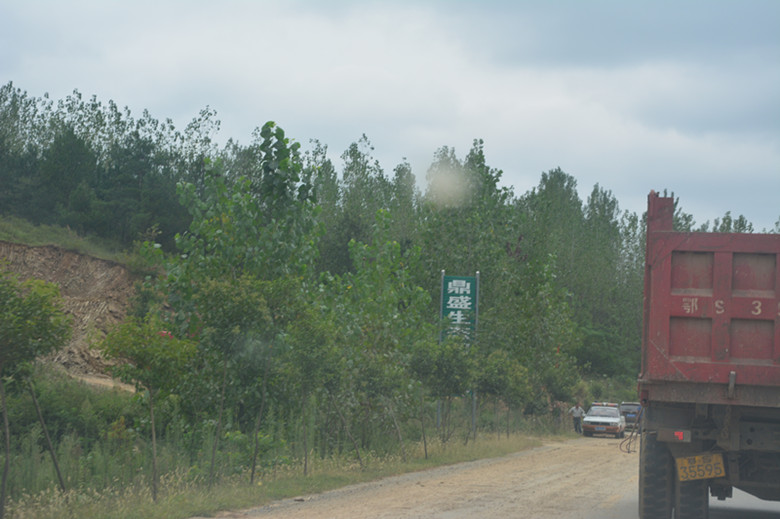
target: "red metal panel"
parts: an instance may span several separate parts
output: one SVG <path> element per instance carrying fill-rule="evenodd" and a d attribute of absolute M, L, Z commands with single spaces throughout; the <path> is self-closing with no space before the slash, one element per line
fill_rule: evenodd
<path fill-rule="evenodd" d="M 681 233 L 672 231 L 673 200 L 651 193 L 648 200 L 648 224 L 646 258 L 643 363 L 640 381 L 728 384 L 730 372 L 735 372 L 737 385 L 780 386 L 780 235 L 708 233 Z"/>

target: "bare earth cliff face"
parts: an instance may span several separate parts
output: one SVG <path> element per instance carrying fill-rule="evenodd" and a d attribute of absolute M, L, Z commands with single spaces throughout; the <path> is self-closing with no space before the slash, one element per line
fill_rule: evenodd
<path fill-rule="evenodd" d="M 98 351 L 89 346 L 93 341 L 104 336 L 106 331 L 125 317 L 133 291 L 133 281 L 128 271 L 120 264 L 83 255 L 51 246 L 33 247 L 0 241 L 0 263 L 2 267 L 18 275 L 20 279 L 34 278 L 58 284 L 66 311 L 73 316 L 73 334 L 70 342 L 50 358 L 53 362 L 62 366 L 70 373 L 77 376 L 101 375 L 107 373 L 107 364 Z"/>

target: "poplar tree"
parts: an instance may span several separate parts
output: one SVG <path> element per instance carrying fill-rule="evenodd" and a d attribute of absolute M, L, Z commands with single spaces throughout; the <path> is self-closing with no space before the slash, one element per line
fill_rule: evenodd
<path fill-rule="evenodd" d="M 6 403 L 5 378 L 11 376 L 22 364 L 34 361 L 38 357 L 47 354 L 64 345 L 71 331 L 69 318 L 62 309 L 58 286 L 38 280 L 19 281 L 15 276 L 4 270 L 0 270 L 0 403 L 2 407 L 5 456 L 0 489 L 0 519 L 4 516 L 8 473 L 10 466 L 11 449 L 9 424 Z"/>

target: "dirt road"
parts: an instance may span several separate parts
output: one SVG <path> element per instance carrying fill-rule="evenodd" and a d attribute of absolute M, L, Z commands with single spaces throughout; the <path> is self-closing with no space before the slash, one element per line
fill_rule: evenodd
<path fill-rule="evenodd" d="M 316 495 L 309 495 L 277 502 L 255 509 L 219 514 L 220 518 L 350 519 L 386 518 L 399 519 L 422 518 L 463 519 L 503 517 L 559 519 L 618 517 L 616 507 L 624 508 L 627 501 L 632 501 L 631 509 L 635 510 L 637 482 L 637 452 L 626 453 L 620 448 L 622 440 L 603 438 L 582 438 L 563 442 L 547 443 L 542 447 L 501 458 L 460 464 L 391 478 Z"/>

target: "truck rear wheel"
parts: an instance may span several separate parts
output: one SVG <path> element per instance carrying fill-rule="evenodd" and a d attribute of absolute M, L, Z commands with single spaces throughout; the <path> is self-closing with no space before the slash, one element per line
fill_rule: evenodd
<path fill-rule="evenodd" d="M 708 484 L 706 480 L 697 480 L 686 482 L 677 482 L 675 489 L 675 519 L 708 519 L 709 515 L 709 503 Z"/>
<path fill-rule="evenodd" d="M 674 471 L 673 460 L 667 447 L 662 443 L 657 441 L 655 433 L 642 432 L 641 437 L 639 467 L 639 519 L 669 519 L 672 514 L 674 487 Z"/>

